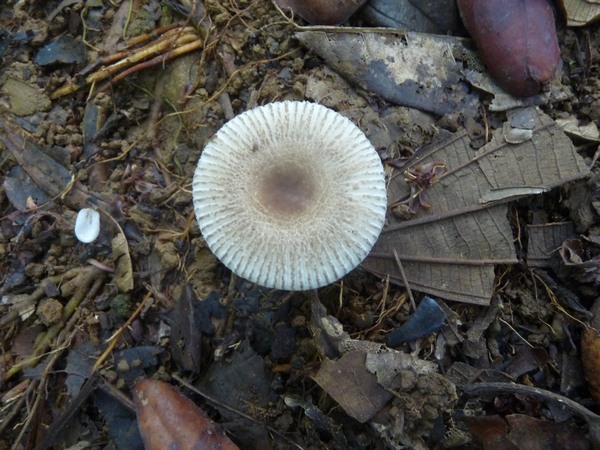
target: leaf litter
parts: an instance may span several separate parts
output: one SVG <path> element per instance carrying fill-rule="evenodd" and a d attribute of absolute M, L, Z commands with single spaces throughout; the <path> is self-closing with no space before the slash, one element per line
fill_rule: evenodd
<path fill-rule="evenodd" d="M 515 264 L 517 259 L 506 203 L 527 195 L 543 192 L 572 181 L 589 176 L 589 170 L 569 139 L 553 121 L 539 110 L 530 109 L 509 114 L 509 124 L 516 114 L 527 114 L 532 122 L 532 138 L 515 144 L 507 142 L 503 130 L 496 131 L 490 142 L 476 151 L 472 149 L 468 135 L 461 131 L 441 142 L 418 151 L 392 174 L 389 190 L 389 202 L 392 206 L 404 203 L 416 195 L 403 175 L 408 171 L 432 163 L 443 164 L 446 170 L 436 177 L 435 183 L 421 187 L 427 194 L 431 207 L 420 209 L 407 220 L 392 213 L 388 214 L 388 223 L 364 266 L 378 274 L 389 274 L 394 281 L 401 283 L 405 281 L 394 255 L 395 250 L 406 274 L 406 281 L 415 289 L 449 299 L 487 305 L 494 291 L 495 266 L 499 264 Z M 459 284 L 450 281 L 459 279 L 463 282 Z"/>
<path fill-rule="evenodd" d="M 71 63 L 41 69 L 30 63 L 28 89 L 40 100 L 21 118 L 2 110 L 0 134 L 8 168 L 21 167 L 28 181 L 9 175 L 2 200 L 6 215 L 0 224 L 2 259 L 2 344 L 9 352 L 2 366 L 2 389 L 24 392 L 3 409 L 5 424 L 23 424 L 16 434 L 1 424 L 0 442 L 72 445 L 82 435 L 90 445 L 111 440 L 117 448 L 140 448 L 131 402 L 133 381 L 143 375 L 186 384 L 178 373 L 195 382 L 189 395 L 237 441 L 264 448 L 317 447 L 359 448 L 452 446 L 452 437 L 473 445 L 479 436 L 456 416 L 497 411 L 514 430 L 499 437 L 525 441 L 529 433 L 510 420 L 526 408 L 527 418 L 552 418 L 538 425 L 556 439 L 570 437 L 568 428 L 551 426 L 579 415 L 587 420 L 590 440 L 597 442 L 598 416 L 564 395 L 586 402 L 587 391 L 578 365 L 577 340 L 595 287 L 585 273 L 598 254 L 592 183 L 576 182 L 590 174 L 595 140 L 575 147 L 548 115 L 570 117 L 580 108 L 594 122 L 593 95 L 576 97 L 568 89 L 595 82 L 578 76 L 596 66 L 569 73 L 547 96 L 524 102 L 505 95 L 488 79 L 467 40 L 402 31 L 300 30 L 297 36 L 314 51 L 307 53 L 291 35 L 299 29 L 268 2 L 171 2 L 173 9 L 189 19 L 173 27 L 199 51 L 188 53 L 185 47 L 158 60 L 141 52 L 121 66 L 117 49 L 138 52 L 143 41 L 154 51 L 162 40 L 152 33 L 164 11 L 152 0 L 128 22 L 129 7 L 87 2 L 81 15 L 75 2 L 52 3 L 51 10 L 59 24 L 69 16 L 82 19 L 68 30 L 88 40 L 88 58 L 105 66 L 74 67 Z M 227 117 L 275 99 L 314 99 L 344 113 L 363 128 L 384 159 L 390 179 L 390 209 L 385 233 L 364 266 L 376 276 L 357 270 L 342 281 L 311 294 L 269 292 L 235 278 L 212 258 L 192 220 L 188 178 L 205 142 Z M 10 35 L 10 47 L 0 44 L 10 77 L 0 79 L 3 105 L 18 100 L 4 80 L 18 79 L 13 50 L 30 59 L 59 33 L 60 25 L 31 40 Z M 73 241 L 71 219 L 82 206 L 95 207 L 115 222 L 104 229 L 97 242 L 84 248 Z M 424 305 L 422 292 L 434 296 L 442 319 L 433 326 L 415 316 L 415 304 Z M 405 323 L 417 337 L 390 350 L 383 342 Z M 15 8 L 15 26 L 25 29 L 36 9 Z M 85 81 L 106 91 L 86 99 Z M 27 362 L 33 356 L 41 362 L 32 370 L 9 365 Z M 437 97 L 419 95 L 419 86 L 425 79 Z M 496 112 L 533 103 L 543 106 L 500 114 Z M 593 130 L 569 127 L 570 134 L 589 135 Z M 42 307 L 63 305 L 61 317 Z M 489 403 L 481 389 L 500 393 Z M 553 406 L 558 401 L 570 406 L 567 413 Z M 427 49 L 428 67 L 417 57 Z M 61 382 L 60 368 L 65 367 L 68 383 Z M 86 405 L 91 399 L 103 419 Z M 17 194 L 20 184 L 36 186 Z M 104 59 L 98 48 L 118 58 Z M 403 56 L 413 62 L 398 66 Z"/>

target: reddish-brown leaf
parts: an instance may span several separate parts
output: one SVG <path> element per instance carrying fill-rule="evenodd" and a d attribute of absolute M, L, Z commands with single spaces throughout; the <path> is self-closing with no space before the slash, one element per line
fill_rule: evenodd
<path fill-rule="evenodd" d="M 220 428 L 201 411 L 191 400 L 184 396 L 167 383 L 149 379 L 142 379 L 135 384 L 134 391 L 134 400 L 140 432 L 142 436 L 146 450 L 162 450 L 172 448 L 176 448 L 180 450 L 240 450 L 223 432 Z"/>
<path fill-rule="evenodd" d="M 589 448 L 589 443 L 578 429 L 566 423 L 560 423 L 519 414 L 513 414 L 503 417 L 499 416 L 473 417 L 465 417 L 465 422 L 472 434 L 481 441 L 485 450 L 543 450 L 548 449 L 581 450 Z"/>
<path fill-rule="evenodd" d="M 581 358 L 585 376 L 588 382 L 588 388 L 593 398 L 598 402 L 600 402 L 600 335 L 597 330 L 592 327 L 586 327 L 582 333 L 581 348 Z"/>
<path fill-rule="evenodd" d="M 553 78 L 560 60 L 560 56 L 553 12 L 547 0 L 458 0 L 457 2 L 463 22 L 473 38 L 488 70 L 502 88 L 513 95 L 522 96 L 530 96 L 538 93 L 542 84 Z"/>

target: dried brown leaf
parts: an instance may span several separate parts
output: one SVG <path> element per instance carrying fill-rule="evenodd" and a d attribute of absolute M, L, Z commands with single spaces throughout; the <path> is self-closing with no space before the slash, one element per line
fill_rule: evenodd
<path fill-rule="evenodd" d="M 572 95 L 568 87 L 562 85 L 556 76 L 541 94 L 525 99 L 515 97 L 505 92 L 483 68 L 483 64 L 468 40 L 455 37 L 396 30 L 379 30 L 345 27 L 336 32 L 314 31 L 304 31 L 296 34 L 297 39 L 305 46 L 320 56 L 337 72 L 351 83 L 367 91 L 372 92 L 393 103 L 443 115 L 458 111 L 469 110 L 479 107 L 478 89 L 494 95 L 490 110 L 502 111 L 534 104 L 542 104 L 564 100 Z M 468 84 L 476 86 L 477 90 L 469 89 Z"/>
<path fill-rule="evenodd" d="M 562 0 L 562 7 L 565 12 L 568 26 L 584 26 L 600 18 L 600 3 L 595 0 Z"/>
<path fill-rule="evenodd" d="M 123 232 L 119 228 L 119 232 L 111 241 L 114 261 L 115 259 L 115 270 L 113 280 L 120 292 L 127 292 L 133 289 L 134 285 L 133 274 L 133 270 L 131 258 L 127 241 Z"/>
<path fill-rule="evenodd" d="M 339 360 L 334 361 L 326 359 L 315 377 L 315 381 L 343 408 L 346 413 L 361 422 L 366 422 L 371 418 L 391 399 L 392 395 L 377 383 L 377 377 L 366 368 L 366 354 L 358 350 L 346 352 Z"/>
<path fill-rule="evenodd" d="M 447 170 L 432 184 L 424 186 L 431 208 L 422 208 L 409 220 L 402 220 L 388 212 L 388 222 L 364 267 L 379 275 L 389 275 L 393 281 L 403 284 L 403 278 L 394 255 L 396 251 L 412 288 L 451 300 L 487 305 L 494 290 L 494 265 L 517 263 L 512 231 L 507 218 L 506 203 L 529 193 L 531 188 L 546 190 L 588 175 L 589 170 L 563 131 L 547 116 L 537 109 L 530 108 L 509 113 L 508 123 L 531 127 L 532 138 L 518 144 L 510 144 L 504 139 L 505 131 L 499 129 L 488 144 L 475 152 L 470 146 L 470 141 L 465 132 L 459 132 L 443 142 L 420 150 L 401 170 L 394 173 L 387 191 L 390 204 L 404 203 L 415 193 L 406 177 L 406 171 L 432 163 L 443 163 Z M 492 202 L 487 200 L 494 194 Z"/>
<path fill-rule="evenodd" d="M 469 417 L 464 419 L 469 429 L 482 443 L 486 450 L 541 450 L 550 448 L 573 449 L 589 449 L 589 442 L 574 428 L 564 424 L 543 420 L 520 414 L 512 414 L 505 417 L 496 416 L 478 417 Z"/>
<path fill-rule="evenodd" d="M 577 236 L 572 222 L 562 222 L 558 223 L 554 223 L 527 225 L 528 236 L 527 257 L 527 263 L 529 267 L 552 267 L 557 268 L 560 261 L 558 250 L 565 240 L 573 238 Z"/>
<path fill-rule="evenodd" d="M 72 184 L 72 177 L 68 169 L 50 157 L 37 145 L 35 137 L 14 123 L 8 115 L 0 115 L 0 143 L 8 151 L 36 185 L 51 197 L 60 198 L 65 204 L 73 209 L 78 210 L 85 205 L 98 207 L 105 210 L 109 210 L 106 200 L 102 194 L 92 193 L 77 180 Z"/>
<path fill-rule="evenodd" d="M 589 122 L 585 123 L 579 120 L 574 114 L 564 119 L 557 119 L 556 123 L 570 136 L 583 141 L 600 142 L 600 133 L 598 127 L 595 122 Z"/>
<path fill-rule="evenodd" d="M 518 350 L 515 356 L 511 358 L 503 372 L 509 374 L 514 380 L 529 372 L 542 367 L 548 363 L 551 359 L 547 351 L 543 348 L 533 348 L 529 346 L 523 345 Z"/>
<path fill-rule="evenodd" d="M 320 31 L 306 31 L 295 34 L 301 43 L 325 59 L 329 65 L 349 81 L 365 90 L 374 92 L 389 101 L 398 104 L 408 106 L 442 115 L 469 108 L 475 108 L 478 101 L 477 93 L 471 93 L 466 82 L 462 81 L 462 62 L 457 60 L 458 55 L 466 54 L 465 58 L 477 58 L 474 52 L 464 47 L 459 38 L 448 36 L 427 35 L 422 33 L 393 31 L 387 33 L 371 32 L 361 29 L 353 29 L 348 32 L 329 33 Z"/>
<path fill-rule="evenodd" d="M 171 448 L 176 448 L 182 450 L 234 450 L 238 448 L 229 438 L 225 436 L 216 424 L 205 415 L 193 402 L 166 383 L 156 380 L 142 379 L 134 386 L 134 402 L 140 430 L 146 450 L 161 450 Z"/>

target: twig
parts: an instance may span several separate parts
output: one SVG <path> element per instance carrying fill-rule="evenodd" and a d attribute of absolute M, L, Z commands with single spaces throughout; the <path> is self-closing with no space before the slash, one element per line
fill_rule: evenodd
<path fill-rule="evenodd" d="M 401 274 L 402 279 L 407 291 L 411 304 L 413 311 L 416 311 L 416 304 L 405 272 L 401 261 L 395 248 L 393 250 L 395 261 L 398 267 Z"/>
<path fill-rule="evenodd" d="M 96 67 L 100 65 L 106 65 L 98 70 L 86 76 L 82 83 L 72 82 L 64 85 L 50 94 L 52 100 L 79 90 L 84 85 L 89 85 L 93 87 L 99 82 L 114 76 L 112 81 L 99 90 L 104 90 L 126 77 L 141 70 L 156 66 L 166 61 L 188 53 L 203 47 L 204 41 L 191 26 L 175 26 L 163 27 L 164 33 L 145 34 L 132 39 L 127 44 L 122 51 L 103 58 L 100 63 L 94 63 L 83 70 L 79 75 L 85 75 L 90 71 L 90 67 Z M 133 50 L 132 47 L 142 43 L 146 45 Z M 145 43 L 150 39 L 156 36 L 155 40 Z"/>
<path fill-rule="evenodd" d="M 92 265 L 84 268 L 79 268 L 73 269 L 67 272 L 60 277 L 62 283 L 61 292 L 63 296 L 73 295 L 64 307 L 62 315 L 62 320 L 48 328 L 41 338 L 37 340 L 31 357 L 26 360 L 12 366 L 5 374 L 4 380 L 8 380 L 19 372 L 25 367 L 35 366 L 51 346 L 53 341 L 62 330 L 67 329 L 72 325 L 74 313 L 85 298 L 92 298 L 104 283 L 104 273 Z M 63 349 L 60 348 L 54 351 L 60 355 Z M 73 288 L 73 292 L 68 290 Z"/>
<path fill-rule="evenodd" d="M 94 365 L 92 369 L 92 373 L 96 372 L 100 366 L 101 366 L 111 353 L 119 340 L 118 338 L 122 335 L 124 331 L 128 328 L 136 317 L 140 314 L 143 309 L 148 303 L 151 296 L 151 292 L 148 292 L 135 310 L 128 319 L 108 340 L 109 344 L 107 348 L 103 353 L 98 359 Z"/>
<path fill-rule="evenodd" d="M 110 87 L 126 77 L 143 70 L 160 65 L 167 61 L 191 52 L 202 47 L 203 43 L 199 39 L 180 46 L 163 54 L 157 56 L 147 61 L 138 64 L 120 73 L 99 89 L 96 93 L 105 91 Z M 94 84 L 97 81 L 93 81 Z"/>
<path fill-rule="evenodd" d="M 74 326 L 79 319 L 79 314 L 74 314 L 64 327 L 62 334 L 65 339 L 60 339 L 56 349 L 45 367 L 36 389 L 36 396 L 25 421 L 11 449 L 12 450 L 17 450 L 22 448 L 20 443 L 23 438 L 25 433 L 30 427 L 33 420 L 37 417 L 36 413 L 46 393 L 49 374 L 65 349 L 70 348 L 70 344 L 72 340 L 80 330 Z M 65 336 L 68 331 L 69 334 Z"/>
<path fill-rule="evenodd" d="M 98 381 L 98 388 L 111 397 L 120 403 L 126 408 L 133 414 L 136 414 L 135 407 L 133 401 L 125 393 L 120 390 L 116 388 L 111 384 L 106 382 L 104 379 L 100 378 Z"/>
<path fill-rule="evenodd" d="M 0 420 L 0 436 L 1 436 L 12 420 L 21 410 L 24 406 L 24 404 L 27 400 L 28 396 L 37 388 L 38 381 L 34 379 L 27 387 L 24 393 L 22 393 L 19 399 L 13 404 L 10 412 L 2 417 L 2 420 Z"/>
<path fill-rule="evenodd" d="M 92 373 L 83 385 L 77 394 L 72 400 L 61 415 L 53 421 L 49 428 L 45 432 L 46 436 L 36 448 L 36 450 L 46 450 L 50 449 L 61 432 L 68 426 L 70 421 L 79 410 L 96 388 L 97 374 Z"/>

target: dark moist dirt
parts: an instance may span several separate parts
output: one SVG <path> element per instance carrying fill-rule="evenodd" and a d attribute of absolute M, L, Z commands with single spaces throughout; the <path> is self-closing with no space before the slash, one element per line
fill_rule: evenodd
<path fill-rule="evenodd" d="M 359 270 L 317 292 L 326 320 L 319 321 L 311 294 L 267 291 L 233 276 L 208 251 L 195 223 L 191 201 L 191 177 L 204 144 L 226 120 L 254 106 L 281 100 L 313 100 L 344 113 L 364 130 L 385 161 L 408 156 L 442 131 L 466 127 L 472 135 L 484 135 L 481 112 L 440 119 L 416 110 L 392 105 L 352 86 L 293 38 L 294 26 L 266 0 L 207 1 L 203 4 L 214 25 L 209 34 L 198 20 L 187 19 L 205 39 L 202 49 L 134 73 L 111 85 L 86 86 L 54 99 L 51 94 L 65 84 L 78 83 L 95 69 L 79 74 L 86 65 L 117 50 L 127 40 L 172 23 L 186 23 L 186 17 L 153 0 L 134 5 L 105 2 L 13 2 L 0 6 L 0 118 L 4 135 L 25 136 L 13 144 L 19 149 L 31 144 L 65 168 L 65 173 L 46 170 L 39 186 L 26 177 L 6 145 L 1 146 L 0 318 L 0 449 L 69 448 L 84 441 L 93 449 L 142 448 L 129 400 L 134 380 L 144 375 L 180 385 L 175 377 L 186 379 L 206 395 L 185 391 L 244 448 L 480 448 L 508 448 L 506 442 L 521 442 L 538 432 L 534 426 L 512 427 L 513 436 L 505 434 L 503 420 L 525 417 L 566 425 L 551 434 L 556 445 L 573 426 L 578 436 L 569 448 L 586 448 L 598 425 L 571 410 L 557 409 L 551 395 L 563 395 L 598 413 L 582 373 L 580 339 L 583 326 L 591 320 L 590 308 L 599 295 L 600 187 L 597 162 L 590 179 L 515 203 L 509 211 L 519 250 L 527 243 L 523 224 L 571 221 L 582 259 L 593 261 L 583 268 L 558 263 L 540 270 L 521 265 L 497 268 L 497 288 L 489 307 L 439 301 L 448 316 L 448 327 L 399 348 L 407 360 L 383 363 L 385 336 L 413 314 L 406 290 Z M 583 123 L 600 123 L 600 29 L 597 25 L 578 30 L 561 28 L 559 37 L 565 68 L 563 80 L 576 94 L 568 101 L 542 107 L 554 120 L 577 116 Z M 347 370 L 370 381 L 378 373 L 373 393 L 390 399 L 363 424 L 338 405 L 344 402 L 314 381 L 325 359 L 338 360 L 341 347 L 363 353 Z M 101 236 L 91 245 L 80 244 L 73 235 L 74 216 L 82 205 L 103 210 Z M 84 57 L 85 63 L 56 62 L 42 67 L 34 62 L 42 46 L 66 34 L 86 43 L 66 50 L 66 57 Z M 464 394 L 463 387 L 484 382 L 512 382 L 549 391 L 547 397 L 492 389 L 476 396 Z M 573 138 L 581 156 L 591 165 L 599 142 Z M 502 124 L 503 113 L 488 113 L 487 124 Z M 368 410 L 369 396 L 356 400 L 361 414 Z M 120 333 L 113 348 L 107 344 L 116 331 Z M 349 380 L 338 380 L 351 397 Z M 475 419 L 490 415 L 495 426 Z M 38 355 L 36 364 L 17 365 Z M 364 355 L 380 362 L 371 367 Z"/>

